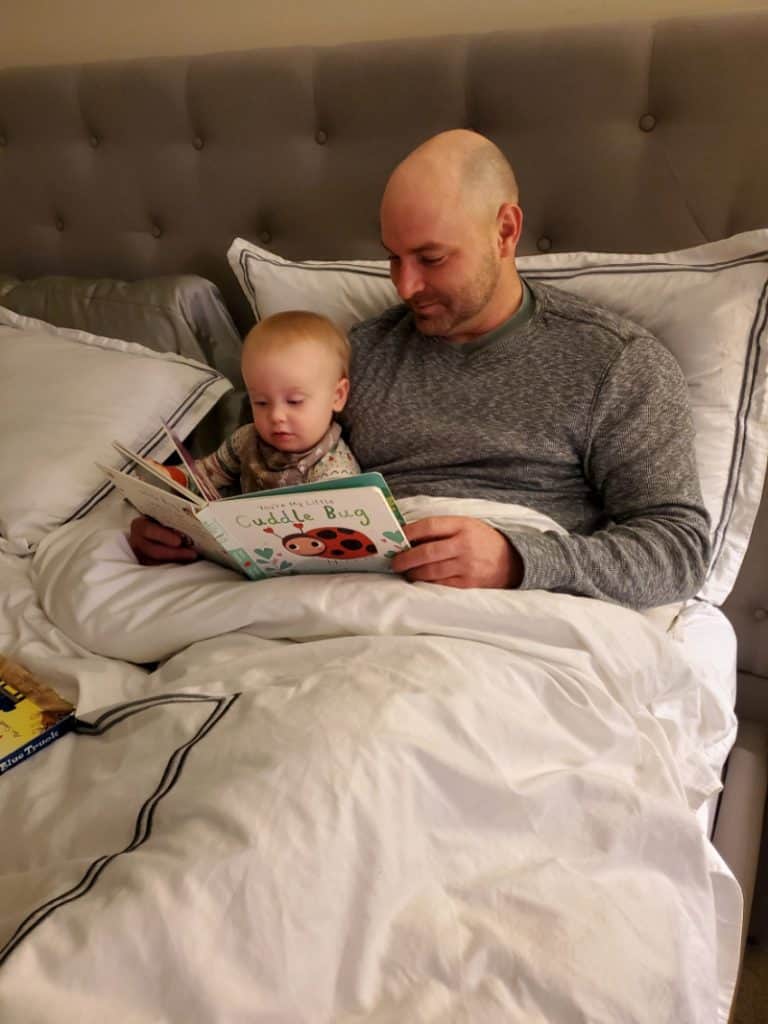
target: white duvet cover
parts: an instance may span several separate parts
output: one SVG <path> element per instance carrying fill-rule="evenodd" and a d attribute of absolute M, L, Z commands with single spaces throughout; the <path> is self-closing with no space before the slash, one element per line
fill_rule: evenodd
<path fill-rule="evenodd" d="M 4 1023 L 153 1024 L 488 1022 L 700 1024 L 725 1020 L 735 980 L 741 904 L 738 888 L 699 827 L 694 813 L 720 785 L 716 770 L 733 738 L 733 719 L 706 672 L 654 618 L 593 600 L 537 592 L 463 591 L 360 574 L 248 582 L 213 564 L 143 569 L 134 563 L 124 537 L 125 512 L 115 508 L 50 534 L 33 561 L 2 560 L 4 646 L 77 700 L 83 728 L 11 771 L 0 784 L 4 843 L 0 882 L 0 1018 Z M 548 525 L 513 507 L 438 503 L 435 509 Z M 412 501 L 410 516 L 424 515 L 428 503 Z M 153 671 L 128 662 L 161 662 Z"/>

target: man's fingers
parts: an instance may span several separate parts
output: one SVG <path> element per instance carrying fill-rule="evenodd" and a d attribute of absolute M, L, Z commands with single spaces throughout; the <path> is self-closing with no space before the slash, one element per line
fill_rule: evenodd
<path fill-rule="evenodd" d="M 197 560 L 198 555 L 194 548 L 186 547 L 171 547 L 145 542 L 137 556 L 140 563 L 146 565 L 167 563 L 172 561 L 177 562 L 189 562 Z"/>
<path fill-rule="evenodd" d="M 406 573 L 432 563 L 440 563 L 450 558 L 454 558 L 456 553 L 454 544 L 448 539 L 443 539 L 420 543 L 406 551 L 398 553 L 392 560 L 392 567 L 395 572 Z"/>
<path fill-rule="evenodd" d="M 461 517 L 443 516 L 434 516 L 405 525 L 405 534 L 414 546 L 408 550 L 397 554 L 392 561 L 392 567 L 395 572 L 403 573 L 411 581 L 417 580 L 439 582 L 443 579 L 461 572 L 458 558 L 460 551 L 457 539 L 463 521 Z"/>
<path fill-rule="evenodd" d="M 412 582 L 427 582 L 444 584 L 448 580 L 457 580 L 462 578 L 462 568 L 460 562 L 453 557 L 445 560 L 421 565 L 416 568 L 405 573 L 406 578 Z M 469 585 L 464 582 L 464 586 Z"/>
<path fill-rule="evenodd" d="M 176 531 L 166 527 L 152 520 L 147 519 L 141 532 L 144 539 L 148 542 L 161 545 L 168 548 L 177 548 L 182 547 L 185 543 L 183 536 Z"/>
<path fill-rule="evenodd" d="M 522 559 L 512 543 L 491 525 L 483 521 L 459 516 L 434 516 L 410 524 L 404 529 L 413 546 L 409 551 L 399 553 L 392 561 L 392 568 L 412 581 L 422 581 L 463 588 L 498 588 L 519 587 L 523 579 L 524 569 Z"/>
<path fill-rule="evenodd" d="M 132 521 L 129 534 L 129 542 L 140 564 L 149 565 L 173 562 L 192 562 L 198 558 L 198 554 L 181 533 L 165 527 L 146 517 L 141 517 Z"/>
<path fill-rule="evenodd" d="M 410 543 L 417 544 L 429 540 L 437 540 L 447 538 L 456 534 L 461 527 L 462 517 L 452 516 L 431 516 L 406 524 L 403 531 Z"/>

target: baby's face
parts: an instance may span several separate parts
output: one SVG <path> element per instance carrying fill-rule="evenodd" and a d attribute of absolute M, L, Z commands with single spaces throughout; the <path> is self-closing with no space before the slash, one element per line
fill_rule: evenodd
<path fill-rule="evenodd" d="M 250 401 L 255 429 L 263 440 L 283 452 L 301 452 L 312 448 L 328 430 L 334 411 L 341 411 L 346 401 L 349 384 L 347 378 L 339 376 L 338 359 L 321 344 L 301 339 L 277 350 L 251 351 L 243 356 L 242 373 Z"/>

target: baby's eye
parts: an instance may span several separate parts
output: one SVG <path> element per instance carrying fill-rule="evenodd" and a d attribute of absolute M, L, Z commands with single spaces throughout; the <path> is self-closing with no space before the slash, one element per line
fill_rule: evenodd
<path fill-rule="evenodd" d="M 304 400 L 302 399 L 289 399 L 288 404 L 292 406 L 298 406 L 302 404 Z"/>
<path fill-rule="evenodd" d="M 251 402 L 252 407 L 256 407 L 263 408 L 267 406 L 267 402 L 264 400 L 258 400 L 252 399 Z"/>

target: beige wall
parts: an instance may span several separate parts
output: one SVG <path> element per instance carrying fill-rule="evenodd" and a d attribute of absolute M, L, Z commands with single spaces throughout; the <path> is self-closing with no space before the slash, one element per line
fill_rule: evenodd
<path fill-rule="evenodd" d="M 320 44 L 412 35 L 417 36 L 612 20 L 768 8 L 768 0 L 537 0 L 126 0 L 0 0 L 0 66 L 53 63 L 244 49 L 265 45 Z"/>

